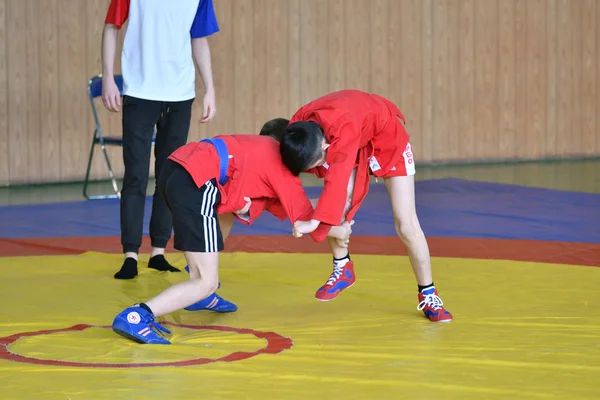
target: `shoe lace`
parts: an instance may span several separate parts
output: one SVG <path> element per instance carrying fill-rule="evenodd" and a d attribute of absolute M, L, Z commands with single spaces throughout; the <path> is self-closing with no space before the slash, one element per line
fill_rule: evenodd
<path fill-rule="evenodd" d="M 333 285 L 338 278 L 342 275 L 344 267 L 342 266 L 338 266 L 334 265 L 334 269 L 328 280 L 326 284 L 329 285 Z"/>
<path fill-rule="evenodd" d="M 443 303 L 442 299 L 438 296 L 436 294 L 432 293 L 433 294 L 429 294 L 425 295 L 424 299 L 418 304 L 417 310 L 423 310 L 427 305 L 435 310 L 438 310 L 442 308 L 443 304 Z"/>
<path fill-rule="evenodd" d="M 166 333 L 166 334 L 170 334 L 171 332 L 170 330 L 164 327 L 157 322 L 151 317 L 150 317 L 145 320 L 145 321 L 148 325 L 152 327 L 155 332 L 162 336 Z"/>

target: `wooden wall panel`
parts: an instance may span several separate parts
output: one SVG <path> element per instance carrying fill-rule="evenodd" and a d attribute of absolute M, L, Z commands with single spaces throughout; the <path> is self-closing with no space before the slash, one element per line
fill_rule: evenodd
<path fill-rule="evenodd" d="M 237 24 L 234 19 L 233 10 L 233 3 L 229 1 L 217 1 L 214 3 L 220 29 L 218 36 L 218 45 L 211 39 L 211 56 L 213 64 L 213 78 L 216 90 L 216 105 L 218 118 L 210 123 L 213 131 L 226 133 L 235 132 L 235 121 L 232 117 L 234 113 L 234 102 L 236 82 L 235 77 L 230 73 L 223 73 L 223 71 L 233 71 L 236 61 L 234 49 L 234 38 L 238 31 L 233 28 Z M 201 104 L 204 90 L 202 81 L 198 75 L 196 84 L 197 96 L 195 103 L 195 110 L 199 110 L 193 116 L 190 137 L 197 140 L 208 135 L 207 131 L 208 125 L 195 123 L 201 118 L 202 112 Z M 220 118 L 222 114 L 228 118 Z"/>
<path fill-rule="evenodd" d="M 402 0 L 397 3 L 389 0 L 390 16 L 390 82 L 387 97 L 399 106 L 407 122 L 406 128 L 411 137 L 412 150 L 422 154 L 430 154 L 433 141 L 429 134 L 432 130 L 432 126 L 425 123 L 425 118 L 429 116 L 432 109 L 431 96 L 431 70 L 426 67 L 430 65 L 431 47 L 430 25 L 424 23 L 430 20 L 430 15 L 424 12 L 430 9 L 425 2 L 421 3 L 410 0 Z"/>
<path fill-rule="evenodd" d="M 515 21 L 515 34 L 512 46 L 514 46 L 516 56 L 515 63 L 514 78 L 516 103 L 516 112 L 515 116 L 516 130 L 514 148 L 513 153 L 506 154 L 512 154 L 517 158 L 526 158 L 528 154 L 528 150 L 526 144 L 526 139 L 523 135 L 527 128 L 526 123 L 528 118 L 527 109 L 527 42 L 526 40 L 528 32 L 527 21 L 527 5 L 529 0 L 516 0 L 514 17 Z"/>
<path fill-rule="evenodd" d="M 600 6 L 596 5 L 595 30 L 595 46 L 596 56 L 594 64 L 595 64 L 595 108 L 594 112 L 595 118 L 594 146 L 590 146 L 595 149 L 593 151 L 596 153 L 600 152 L 600 133 L 599 135 L 600 127 Z"/>
<path fill-rule="evenodd" d="M 499 53 L 498 45 L 499 41 L 499 20 L 498 16 L 499 2 L 488 3 L 475 0 L 474 4 L 475 30 L 474 41 L 475 61 L 474 73 L 475 77 L 475 135 L 473 139 L 475 143 L 475 156 L 479 158 L 497 158 L 499 154 L 499 117 L 498 91 L 499 73 L 498 69 Z"/>
<path fill-rule="evenodd" d="M 414 151 L 415 156 L 415 160 L 435 160 L 434 148 L 434 144 L 439 134 L 434 129 L 434 102 L 437 95 L 433 85 L 435 77 L 433 67 L 436 52 L 434 47 L 433 38 L 433 8 L 434 0 L 424 0 L 420 4 L 411 0 L 406 0 L 406 4 L 410 2 L 410 7 L 421 7 L 420 18 L 416 14 L 415 19 L 421 21 L 419 26 L 421 34 L 420 39 L 422 55 L 421 64 L 421 68 L 422 74 L 420 78 L 422 82 L 422 93 L 420 105 L 415 105 L 422 107 L 422 139 L 421 148 L 417 147 Z M 405 115 L 410 115 L 412 108 L 407 108 L 411 105 L 400 101 L 398 105 Z M 412 57 L 412 53 L 404 52 L 404 59 Z M 419 80 L 419 75 L 414 78 Z M 404 36 L 400 39 L 404 42 Z M 404 90 L 401 86 L 400 91 Z"/>
<path fill-rule="evenodd" d="M 436 117 L 433 121 L 433 129 L 435 133 L 432 150 L 433 154 L 438 154 L 445 159 L 454 159 L 459 157 L 459 143 L 465 137 L 463 132 L 459 138 L 456 134 L 459 130 L 459 93 L 457 89 L 460 87 L 459 50 L 459 7 L 453 5 L 453 0 L 435 0 L 433 4 L 433 47 L 438 50 L 434 53 L 432 72 L 434 77 L 433 90 L 435 94 L 433 98 L 433 113 Z"/>
<path fill-rule="evenodd" d="M 345 28 L 344 35 L 345 87 L 351 87 L 359 90 L 370 91 L 370 83 L 372 74 L 371 69 L 370 47 L 375 44 L 372 41 L 370 33 L 371 17 L 371 2 L 362 0 L 343 0 L 344 7 L 343 11 Z M 330 14 L 334 14 L 336 10 L 330 10 Z M 322 58 L 323 51 L 318 55 Z"/>
<path fill-rule="evenodd" d="M 335 91 L 347 88 L 346 77 L 346 62 L 345 58 L 346 50 L 346 45 L 345 4 L 345 0 L 327 0 L 327 25 L 319 28 L 323 35 L 317 39 L 324 42 L 326 36 L 328 46 L 327 51 L 326 62 L 328 66 L 328 84 L 327 92 Z M 292 110 L 297 109 L 307 102 L 302 98 L 299 102 L 290 104 Z M 294 80 L 295 76 L 291 74 L 290 79 Z M 300 25 L 299 29 L 304 31 L 304 27 Z"/>
<path fill-rule="evenodd" d="M 62 97 L 60 90 L 58 78 L 59 70 L 59 45 L 58 0 L 49 0 L 40 3 L 38 18 L 39 30 L 39 63 L 44 66 L 40 70 L 39 80 L 40 116 L 41 126 L 40 130 L 41 162 L 41 175 L 36 180 L 47 182 L 60 180 L 61 160 L 60 123 L 59 102 Z M 80 86 L 85 87 L 85 83 Z"/>
<path fill-rule="evenodd" d="M 550 138 L 554 147 L 554 151 L 559 154 L 563 154 L 570 149 L 568 147 L 573 145 L 571 136 L 575 127 L 573 123 L 573 115 L 577 113 L 575 102 L 577 96 L 575 90 L 576 77 L 574 43 L 576 39 L 575 32 L 577 28 L 572 22 L 575 16 L 571 14 L 571 0 L 558 0 L 557 5 L 557 26 L 560 33 L 557 42 L 556 87 L 557 109 L 558 107 L 557 122 L 557 129 L 556 136 Z"/>
<path fill-rule="evenodd" d="M 10 148 L 8 134 L 8 88 L 7 65 L 8 59 L 7 36 L 7 0 L 0 0 L 0 186 L 5 186 L 10 183 L 9 162 L 8 154 Z"/>
<path fill-rule="evenodd" d="M 44 153 L 41 143 L 43 133 L 41 129 L 40 72 L 41 74 L 40 63 L 40 15 L 39 2 L 35 0 L 24 0 L 26 11 L 26 29 L 25 38 L 27 45 L 23 48 L 18 50 L 25 53 L 26 66 L 25 70 L 26 82 L 26 101 L 25 114 L 27 130 L 27 173 L 28 181 L 34 177 L 42 175 L 42 156 Z"/>
<path fill-rule="evenodd" d="M 596 129 L 595 100 L 596 102 L 596 80 L 599 79 L 596 73 L 596 42 L 598 39 L 596 36 L 597 27 L 600 22 L 596 20 L 596 8 L 599 7 L 597 0 L 584 0 L 583 5 L 579 10 L 579 16 L 582 21 L 580 32 L 581 46 L 580 76 L 579 80 L 580 90 L 581 129 L 582 135 L 581 150 L 587 154 L 593 154 L 595 150 L 596 138 L 600 133 Z"/>
<path fill-rule="evenodd" d="M 525 146 L 528 151 L 525 157 L 532 158 L 538 158 L 544 156 L 544 138 L 546 133 L 547 89 L 547 70 L 548 62 L 546 42 L 547 0 L 527 0 L 527 17 L 526 21 L 527 27 L 527 73 L 526 77 L 527 85 L 527 120 L 525 133 L 527 131 Z"/>
<path fill-rule="evenodd" d="M 547 31 L 546 46 L 546 52 L 547 56 L 546 65 L 547 77 L 546 82 L 547 86 L 546 99 L 547 103 L 546 114 L 546 127 L 543 133 L 545 137 L 542 143 L 544 147 L 544 152 L 552 154 L 556 153 L 557 129 L 557 115 L 558 111 L 557 102 L 557 87 L 556 89 L 557 75 L 558 51 L 557 53 L 559 32 L 557 25 L 557 0 L 549 0 L 547 3 L 546 27 Z"/>
<path fill-rule="evenodd" d="M 459 120 L 458 131 L 461 135 L 455 135 L 453 139 L 458 145 L 458 150 L 457 154 L 467 158 L 474 158 L 476 153 L 475 139 L 478 132 L 475 126 L 475 108 L 476 110 L 475 81 L 476 73 L 475 62 L 476 50 L 475 52 L 476 20 L 475 9 L 474 5 L 477 0 L 461 0 L 459 5 L 458 62 L 458 71 L 457 75 L 458 85 L 456 89 L 458 94 L 458 103 L 459 109 L 457 113 Z"/>
<path fill-rule="evenodd" d="M 8 138 L 9 148 L 6 156 L 9 161 L 10 182 L 20 182 L 27 183 L 35 177 L 29 175 L 28 167 L 29 159 L 27 119 L 27 84 L 26 51 L 23 51 L 27 46 L 25 33 L 27 29 L 27 14 L 26 2 L 20 1 L 7 1 L 7 25 L 8 39 L 7 43 L 8 97 Z M 21 32 L 21 35 L 14 35 L 13 32 Z"/>
<path fill-rule="evenodd" d="M 84 175 L 89 143 L 89 136 L 83 134 L 91 124 L 89 108 L 85 100 L 85 82 L 90 78 L 86 72 L 87 37 L 86 32 L 88 26 L 86 12 L 86 2 L 75 0 L 59 0 L 58 22 L 59 26 L 59 68 L 58 72 L 60 97 L 59 98 L 60 128 L 60 156 L 61 160 L 60 179 L 66 181 L 80 179 Z"/>
<path fill-rule="evenodd" d="M 231 29 L 233 30 L 234 36 L 232 49 L 234 57 L 233 73 L 234 89 L 234 96 L 230 99 L 220 98 L 220 102 L 233 101 L 233 112 L 234 124 L 233 128 L 235 132 L 245 133 L 251 131 L 254 125 L 255 120 L 254 115 L 254 103 L 255 97 L 254 86 L 254 60 L 255 56 L 254 51 L 255 47 L 254 38 L 254 4 L 253 0 L 236 0 L 233 4 Z M 221 69 L 215 68 L 216 74 Z M 218 60 L 216 65 L 219 65 Z"/>
<path fill-rule="evenodd" d="M 391 92 L 390 87 L 390 58 L 393 49 L 393 45 L 389 39 L 391 34 L 390 29 L 390 12 L 393 7 L 388 0 L 373 0 L 370 4 L 370 19 L 369 24 L 370 44 L 368 48 L 370 63 L 370 90 L 383 96 L 388 97 Z"/>
<path fill-rule="evenodd" d="M 255 126 L 256 130 L 260 129 L 265 121 L 274 118 L 288 115 L 290 107 L 289 104 L 290 99 L 289 95 L 290 69 L 289 47 L 291 29 L 283 29 L 280 35 L 272 34 L 272 27 L 281 24 L 288 24 L 288 18 L 290 11 L 290 2 L 286 2 L 278 0 L 267 0 L 268 17 L 266 21 L 267 30 L 266 37 L 267 63 L 265 72 L 268 71 L 265 75 L 263 90 L 265 97 L 264 109 L 260 113 L 258 120 Z"/>
<path fill-rule="evenodd" d="M 381 94 L 396 103 L 405 115 L 417 162 L 432 162 L 600 155 L 600 4 L 595 0 L 214 0 L 221 31 L 210 39 L 217 99 L 217 118 L 206 125 L 198 122 L 202 114 L 203 85 L 199 76 L 189 141 L 224 133 L 255 133 L 268 118 L 287 117 L 306 102 L 336 89 L 356 88 Z M 94 124 L 85 87 L 89 78 L 101 72 L 101 33 L 109 0 L 0 0 L 0 185 L 80 180 L 84 176 Z M 97 101 L 99 116 L 105 135 L 121 135 L 121 114 L 109 112 Z M 94 178 L 106 178 L 106 168 L 98 152 L 91 172 Z M 123 172 L 121 148 L 108 149 L 118 176 Z M 120 69 L 123 28 L 116 59 L 116 74 Z"/>

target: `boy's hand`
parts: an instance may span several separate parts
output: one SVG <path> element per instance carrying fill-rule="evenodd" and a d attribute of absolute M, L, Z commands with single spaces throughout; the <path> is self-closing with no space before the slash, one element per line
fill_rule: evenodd
<path fill-rule="evenodd" d="M 247 214 L 251 206 L 252 202 L 250 198 L 248 197 L 244 197 L 244 201 L 246 202 L 245 206 L 240 210 L 236 211 L 235 214 L 242 215 Z"/>
<path fill-rule="evenodd" d="M 113 77 L 104 77 L 102 80 L 102 100 L 105 107 L 109 110 L 113 112 L 117 112 L 120 110 L 121 102 L 121 95 Z"/>
<path fill-rule="evenodd" d="M 213 119 L 213 118 L 216 113 L 216 108 L 215 95 L 214 90 L 210 90 L 206 92 L 206 93 L 203 99 L 203 110 L 202 117 L 200 120 L 201 123 L 205 123 Z"/>
<path fill-rule="evenodd" d="M 304 234 L 308 234 L 314 231 L 319 226 L 320 222 L 316 220 L 312 220 L 307 222 L 305 221 L 298 221 L 294 223 L 293 228 L 293 236 L 300 239 Z"/>

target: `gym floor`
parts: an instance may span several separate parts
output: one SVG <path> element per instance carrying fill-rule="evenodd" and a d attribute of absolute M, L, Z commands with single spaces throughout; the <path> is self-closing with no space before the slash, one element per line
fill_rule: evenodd
<path fill-rule="evenodd" d="M 162 399 L 166 398 L 243 399 L 412 399 L 423 397 L 442 399 L 600 399 L 600 291 L 600 160 L 533 163 L 431 167 L 417 167 L 417 202 L 419 216 L 431 248 L 435 285 L 455 320 L 448 324 L 430 323 L 417 309 L 416 283 L 402 244 L 395 234 L 390 204 L 381 181 L 372 185 L 366 202 L 357 215 L 351 247 L 358 282 L 332 302 L 318 302 L 313 294 L 331 273 L 331 257 L 325 244 L 290 237 L 290 225 L 265 214 L 252 228 L 236 225 L 221 257 L 221 296 L 237 304 L 240 310 L 231 314 L 179 311 L 163 318 L 172 332 L 170 346 L 139 345 L 114 334 L 110 328 L 113 316 L 127 306 L 144 300 L 173 283 L 186 279 L 186 273 L 166 273 L 146 269 L 149 247 L 147 237 L 141 254 L 140 275 L 132 281 L 119 281 L 112 278 L 121 265 L 118 200 L 84 201 L 79 184 L 0 188 L 0 287 L 5 305 L 0 330 L 1 399 Z M 167 257 L 176 267 L 185 268 L 183 254 L 170 250 Z M 310 197 L 320 194 L 319 181 L 306 180 Z M 110 187 L 99 182 L 90 189 L 97 193 Z M 151 198 L 146 204 L 146 231 Z"/>

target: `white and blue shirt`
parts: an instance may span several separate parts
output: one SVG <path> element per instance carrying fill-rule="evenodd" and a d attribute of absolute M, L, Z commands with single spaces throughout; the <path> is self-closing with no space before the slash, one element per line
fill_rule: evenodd
<path fill-rule="evenodd" d="M 211 36 L 219 30 L 212 0 L 111 0 L 105 23 L 116 25 L 119 29 L 128 21 L 121 59 L 121 69 L 124 81 L 124 95 L 149 100 L 174 102 L 189 100 L 195 97 L 195 67 L 192 55 L 191 39 Z"/>

